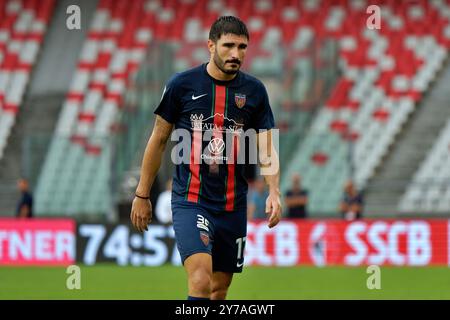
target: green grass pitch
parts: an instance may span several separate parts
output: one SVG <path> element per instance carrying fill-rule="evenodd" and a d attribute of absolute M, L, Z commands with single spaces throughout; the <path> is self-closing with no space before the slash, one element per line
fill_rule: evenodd
<path fill-rule="evenodd" d="M 419 267 L 415 268 L 395 267 L 381 267 L 381 289 L 368 289 L 366 283 L 369 276 L 365 267 L 303 267 L 245 267 L 243 273 L 235 275 L 227 299 L 247 299 L 251 300 L 266 299 L 276 300 L 281 299 L 438 299 L 450 299 L 450 267 Z M 168 266 L 156 267 L 122 267 L 105 264 L 93 266 L 81 266 L 81 290 L 69 290 L 65 287 L 68 276 L 64 267 L 0 267 L 0 299 L 161 299 L 186 299 L 187 291 L 185 272 L 181 267 Z"/>

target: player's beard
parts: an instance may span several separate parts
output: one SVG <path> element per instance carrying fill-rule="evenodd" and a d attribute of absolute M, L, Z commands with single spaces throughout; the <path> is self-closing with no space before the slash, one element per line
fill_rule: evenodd
<path fill-rule="evenodd" d="M 239 66 L 238 67 L 237 69 L 226 69 L 225 67 L 226 61 L 225 61 L 220 58 L 218 53 L 217 50 L 216 50 L 213 57 L 213 60 L 218 69 L 222 71 L 223 73 L 228 74 L 230 75 L 235 74 L 239 71 L 240 67 L 240 61 L 236 60 L 232 61 L 234 63 L 235 63 Z M 232 62 L 230 61 L 227 62 Z"/>

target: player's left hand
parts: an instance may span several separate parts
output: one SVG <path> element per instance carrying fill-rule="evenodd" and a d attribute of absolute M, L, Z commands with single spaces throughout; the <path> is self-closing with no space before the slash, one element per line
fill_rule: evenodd
<path fill-rule="evenodd" d="M 277 225 L 281 219 L 281 214 L 282 210 L 280 197 L 279 194 L 274 193 L 270 193 L 266 200 L 266 214 L 270 215 L 269 218 L 268 227 L 271 228 Z"/>

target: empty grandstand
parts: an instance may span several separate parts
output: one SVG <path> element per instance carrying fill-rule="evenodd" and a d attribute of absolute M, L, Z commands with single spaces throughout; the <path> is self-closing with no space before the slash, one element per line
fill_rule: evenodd
<path fill-rule="evenodd" d="M 367 200 L 367 216 L 410 215 L 424 213 L 440 215 L 450 211 L 450 143 L 448 98 L 444 94 L 449 65 L 450 33 L 450 2 L 445 0 L 390 1 L 312 0 L 299 1 L 173 0 L 115 0 L 79 1 L 83 18 L 83 30 L 66 30 L 64 22 L 69 1 L 0 0 L 0 208 L 5 215 L 12 215 L 14 210 L 12 179 L 21 175 L 32 176 L 37 215 L 107 216 L 114 220 L 118 203 L 132 196 L 142 150 L 153 123 L 152 110 L 159 100 L 165 82 L 171 74 L 208 61 L 206 42 L 210 25 L 219 15 L 236 14 L 247 23 L 250 33 L 250 45 L 243 68 L 263 80 L 267 87 L 280 135 L 280 156 L 282 164 L 281 192 L 287 191 L 293 173 L 300 173 L 310 194 L 309 211 L 312 217 L 336 216 L 345 181 L 352 178 Z M 367 7 L 370 3 L 381 7 L 381 29 L 369 29 Z M 34 121 L 45 125 L 44 138 L 38 140 L 39 132 L 22 132 Z M 31 116 L 38 106 L 47 105 L 48 116 Z M 161 186 L 170 172 L 171 164 L 166 160 L 160 179 Z M 69 50 L 52 57 L 57 46 L 62 47 L 66 40 Z M 425 138 L 421 132 L 433 132 Z"/>

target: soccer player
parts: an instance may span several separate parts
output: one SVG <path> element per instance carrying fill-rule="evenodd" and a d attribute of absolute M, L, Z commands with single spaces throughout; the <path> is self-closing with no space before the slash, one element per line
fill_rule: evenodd
<path fill-rule="evenodd" d="M 161 163 L 161 157 L 173 129 L 187 131 L 190 138 L 188 155 L 183 148 L 179 156 L 189 160 L 177 164 L 173 178 L 172 203 L 173 223 L 177 245 L 188 279 L 188 300 L 225 299 L 234 273 L 242 272 L 246 236 L 247 182 L 244 173 L 245 165 L 237 161 L 240 151 L 239 136 L 251 128 L 256 134 L 254 141 L 258 148 L 258 161 L 269 190 L 265 208 L 268 215 L 268 225 L 271 229 L 280 222 L 281 210 L 279 187 L 279 163 L 272 139 L 273 135 L 274 121 L 266 90 L 261 81 L 239 70 L 244 60 L 249 40 L 249 35 L 245 24 L 237 17 L 225 16 L 216 20 L 211 27 L 208 42 L 210 57 L 209 62 L 173 76 L 166 85 L 159 105 L 155 111 L 156 117 L 155 124 L 144 153 L 140 179 L 132 205 L 131 220 L 136 229 L 143 233 L 152 219 L 152 208 L 149 199 L 150 190 Z"/>

